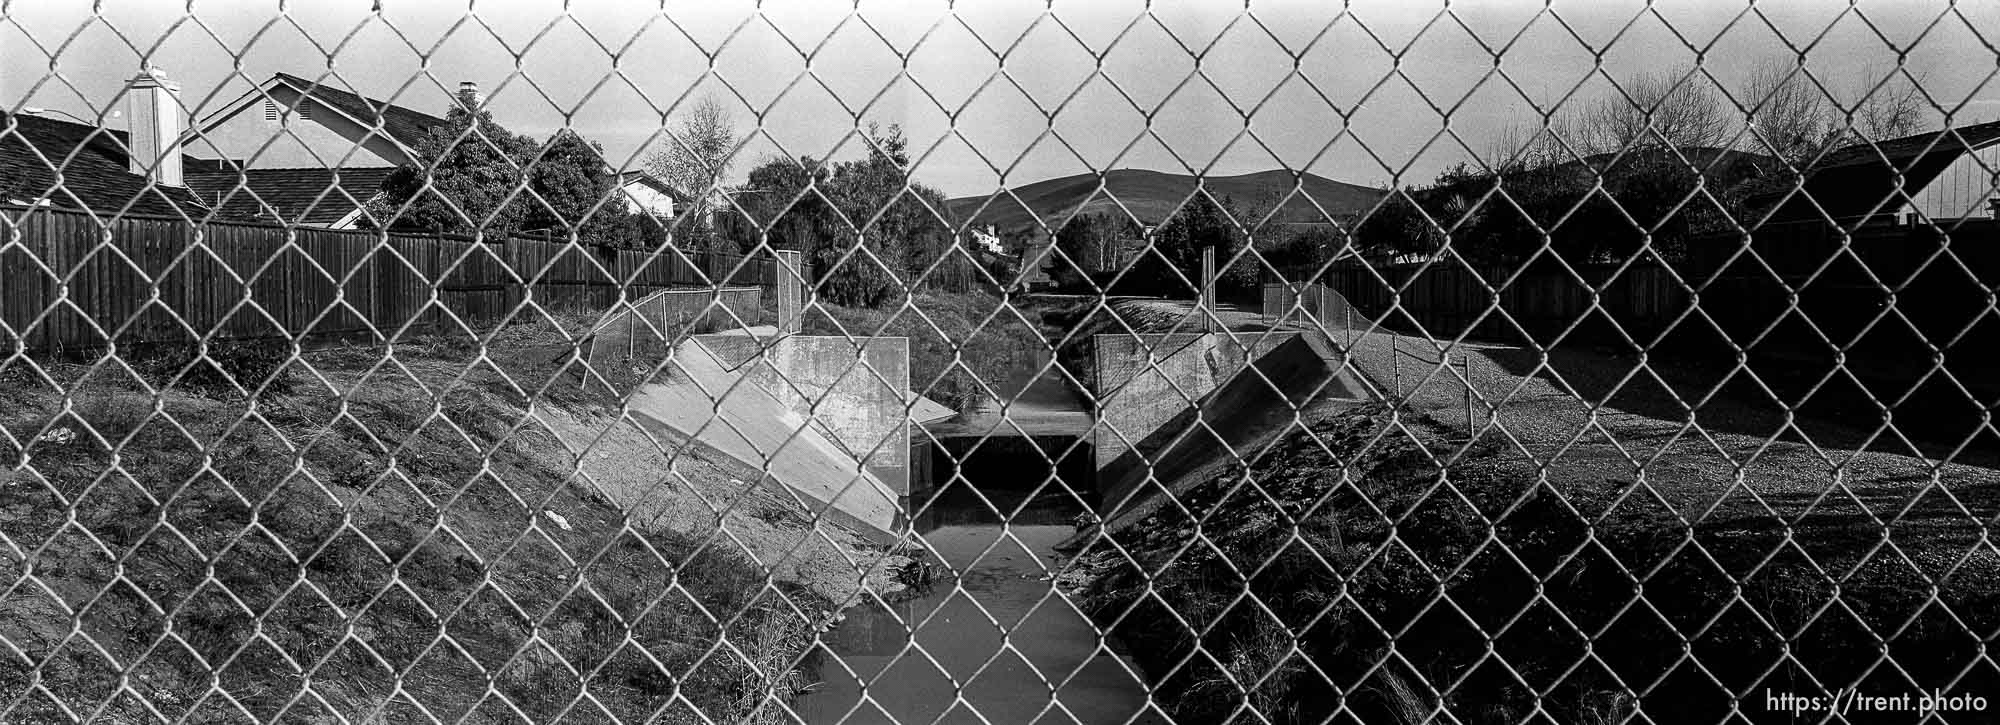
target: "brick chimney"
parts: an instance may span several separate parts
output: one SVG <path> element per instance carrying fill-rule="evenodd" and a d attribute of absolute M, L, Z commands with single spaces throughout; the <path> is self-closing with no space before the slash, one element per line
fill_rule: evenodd
<path fill-rule="evenodd" d="M 460 81 L 457 95 L 460 105 L 470 111 L 477 111 L 484 98 L 480 95 L 477 82 L 473 81 Z"/>
<path fill-rule="evenodd" d="M 164 73 L 156 68 L 147 68 L 130 81 L 127 92 L 128 117 L 128 170 L 135 175 L 145 176 L 159 185 L 177 187 L 184 186 L 182 172 L 182 157 L 180 144 L 182 107 L 179 98 L 180 86 L 169 81 Z"/>

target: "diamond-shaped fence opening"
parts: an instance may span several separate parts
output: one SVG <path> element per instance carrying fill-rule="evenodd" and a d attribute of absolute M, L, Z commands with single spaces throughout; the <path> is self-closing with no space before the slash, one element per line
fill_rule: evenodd
<path fill-rule="evenodd" d="M 2000 348 L 2000 123 L 1991 121 L 2000 13 L 1968 3 L 1859 6 L 1328 5 L 1212 3 L 1128 8 L 1078 4 L 944 7 L 288 7 L 283 9 L 1 4 L 0 173 L 0 722 L 1350 723 L 1991 722 L 2000 710 L 2000 557 L 1990 533 L 2000 518 L 2000 383 L 1985 352 Z"/>

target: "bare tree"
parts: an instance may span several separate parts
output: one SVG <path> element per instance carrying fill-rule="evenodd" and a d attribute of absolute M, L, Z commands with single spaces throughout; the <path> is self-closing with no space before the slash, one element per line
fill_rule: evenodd
<path fill-rule="evenodd" d="M 1620 84 L 1625 93 L 1608 93 L 1584 108 L 1575 119 L 1581 145 L 1591 153 L 1605 153 L 1627 148 L 1663 147 L 1686 148 L 1719 146 L 1725 138 L 1730 125 L 1729 114 L 1702 77 L 1675 72 L 1635 76 Z"/>
<path fill-rule="evenodd" d="M 1564 143 L 1574 146 L 1584 143 L 1578 133 L 1571 117 L 1559 117 L 1550 122 L 1535 121 L 1511 123 L 1501 129 L 1487 146 L 1483 161 L 1486 166 L 1497 172 L 1509 173 L 1545 167 L 1573 157 Z"/>
<path fill-rule="evenodd" d="M 1843 142 L 1842 125 L 1836 105 L 1823 88 L 1801 70 L 1771 63 L 1752 76 L 1741 100 L 1746 105 L 1752 131 L 1750 143 L 1755 151 L 1767 153 L 1796 166 L 1809 164 L 1829 147 Z"/>
<path fill-rule="evenodd" d="M 693 200 L 685 214 L 694 214 L 698 218 L 720 205 L 722 193 L 720 183 L 728 171 L 737 139 L 733 116 L 720 99 L 712 94 L 701 97 L 673 128 L 666 148 L 651 155 L 646 162 L 647 171 Z"/>
<path fill-rule="evenodd" d="M 1900 67 L 1889 70 L 1880 70 L 1872 67 L 1863 73 L 1855 91 L 1858 98 L 1853 110 L 1851 130 L 1866 140 L 1881 141 L 1915 134 L 1926 126 L 1925 100 L 1919 89 L 1923 79 L 1912 77 Z"/>

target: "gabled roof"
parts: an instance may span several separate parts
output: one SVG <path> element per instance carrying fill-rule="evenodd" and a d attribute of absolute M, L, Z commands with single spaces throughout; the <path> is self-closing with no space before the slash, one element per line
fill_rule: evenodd
<path fill-rule="evenodd" d="M 690 203 L 690 197 L 663 181 L 643 171 L 627 171 L 618 173 L 620 188 L 637 184 L 653 189 L 673 199 L 676 204 L 684 205 Z"/>
<path fill-rule="evenodd" d="M 206 201 L 228 216 L 269 220 L 281 223 L 329 226 L 345 219 L 379 193 L 383 182 L 394 167 L 360 167 L 338 168 L 307 167 L 303 168 L 273 168 L 185 173 L 187 185 Z"/>
<path fill-rule="evenodd" d="M 1863 218 L 1898 210 L 1965 153 L 2000 143 L 2000 121 L 1923 133 L 1877 142 L 1852 144 L 1831 152 L 1814 165 L 1800 192 L 1793 195 L 1773 217 L 1773 221 L 1821 220 L 1830 217 L 1836 220 Z"/>
<path fill-rule="evenodd" d="M 1816 171 L 1822 171 L 1860 166 L 1879 166 L 1886 162 L 1897 167 L 1908 167 L 1923 157 L 1947 153 L 1954 161 L 1959 154 L 1991 145 L 2000 139 L 2000 121 L 1941 131 L 1927 132 L 1873 143 L 1857 143 L 1830 152 L 1814 167 Z"/>
<path fill-rule="evenodd" d="M 311 98 L 339 111 L 370 127 L 379 126 L 391 139 L 404 146 L 414 148 L 431 130 L 446 123 L 445 119 L 384 101 L 364 97 L 335 87 L 339 80 L 330 76 L 316 84 L 313 80 L 281 72 L 274 74 L 273 81 L 288 84 Z"/>
<path fill-rule="evenodd" d="M 54 207 L 84 209 L 107 215 L 121 212 L 175 216 L 183 213 L 196 220 L 208 216 L 208 209 L 185 188 L 150 185 L 145 177 L 129 172 L 126 132 L 30 115 L 0 112 L 0 202 L 47 203 Z"/>

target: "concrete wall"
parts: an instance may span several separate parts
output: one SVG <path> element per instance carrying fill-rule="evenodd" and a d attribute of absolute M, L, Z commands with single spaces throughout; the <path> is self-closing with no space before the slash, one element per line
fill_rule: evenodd
<path fill-rule="evenodd" d="M 745 466 L 760 482 L 799 497 L 809 516 L 845 524 L 884 544 L 898 539 L 906 520 L 896 494 L 802 415 L 744 377 L 743 369 L 717 356 L 697 338 L 675 347 L 669 372 L 657 382 L 641 386 L 629 400 L 636 422 L 671 452 L 691 442 Z"/>
<path fill-rule="evenodd" d="M 1173 349 L 1163 373 L 1182 376 L 1176 380 L 1193 395 L 1196 388 L 1208 388 L 1193 406 L 1164 387 L 1160 372 L 1135 376 L 1134 385 L 1114 396 L 1100 413 L 1100 432 L 1114 424 L 1121 433 L 1142 423 L 1151 430 L 1143 437 L 1128 436 L 1137 446 L 1118 445 L 1118 452 L 1108 458 L 1099 450 L 1099 485 L 1108 519 L 1141 514 L 1162 503 L 1164 495 L 1179 495 L 1201 476 L 1254 455 L 1272 437 L 1293 429 L 1307 410 L 1365 403 L 1365 387 L 1343 368 L 1339 353 L 1319 332 L 1277 333 L 1258 341 L 1247 335 L 1235 343 L 1220 333 Z M 1121 367 L 1127 364 L 1110 358 L 1106 363 Z"/>
<path fill-rule="evenodd" d="M 1169 334 L 1108 334 L 1095 336 L 1092 387 L 1098 401 L 1097 423 L 1092 430 L 1092 444 L 1100 471 L 1141 442 L 1156 434 L 1162 426 L 1227 381 L 1246 365 L 1252 352 L 1246 344 L 1256 339 L 1251 334 L 1235 339 L 1226 334 L 1177 333 Z"/>
<path fill-rule="evenodd" d="M 787 336 L 771 340 L 739 335 L 715 335 L 696 338 L 727 364 L 741 371 L 748 381 L 771 395 L 863 464 L 866 470 L 898 495 L 908 495 L 910 482 L 909 339 L 900 337 Z"/>
<path fill-rule="evenodd" d="M 1149 450 L 1143 456 L 1134 451 L 1112 463 L 1109 471 L 1100 473 L 1099 487 L 1106 529 L 1116 529 L 1144 519 L 1150 513 L 1186 497 L 1191 488 L 1225 473 L 1280 439 L 1335 410 L 1367 403 L 1365 388 L 1350 370 L 1343 370 L 1338 351 L 1319 333 L 1296 333 L 1274 338 L 1271 348 L 1196 405 L 1180 412 L 1141 447 Z M 1095 535 L 1085 531 L 1066 543 L 1073 545 Z"/>
<path fill-rule="evenodd" d="M 1359 397 L 1358 385 L 1328 385 L 1339 365 L 1337 354 L 1315 334 L 1287 333 L 1203 333 L 1098 335 L 1094 338 L 1093 387 L 1099 403 L 1091 440 L 1100 482 L 1109 497 L 1123 480 L 1159 464 L 1161 454 L 1178 440 L 1199 434 L 1202 421 L 1227 437 L 1240 431 L 1222 429 L 1241 425 L 1251 413 L 1260 421 L 1269 416 L 1291 417 L 1294 407 L 1322 399 Z M 1239 410 L 1232 406 L 1255 407 L 1254 411 Z"/>

